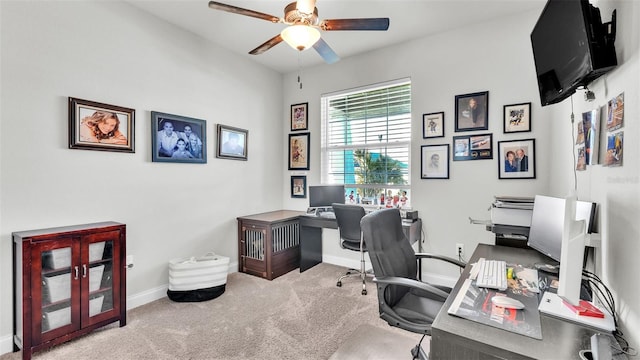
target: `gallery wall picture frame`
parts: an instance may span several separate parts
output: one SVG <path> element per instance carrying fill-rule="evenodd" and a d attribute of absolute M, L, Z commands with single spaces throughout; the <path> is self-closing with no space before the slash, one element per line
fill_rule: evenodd
<path fill-rule="evenodd" d="M 291 105 L 291 110 L 290 114 L 291 120 L 291 131 L 302 131 L 308 129 L 308 103 L 304 103 L 296 104 Z"/>
<path fill-rule="evenodd" d="M 246 161 L 248 158 L 248 130 L 219 124 L 217 124 L 216 129 L 217 136 L 216 157 L 225 159 L 240 160 Z"/>
<path fill-rule="evenodd" d="M 432 138 L 444 137 L 444 119 L 445 115 L 444 112 L 437 112 L 431 113 L 423 114 L 423 139 Z"/>
<path fill-rule="evenodd" d="M 207 162 L 207 151 L 206 122 L 205 120 L 160 112 L 151 111 L 152 162 L 196 163 L 203 164 Z"/>
<path fill-rule="evenodd" d="M 111 105 L 77 98 L 68 97 L 69 133 L 69 149 L 93 150 L 135 153 L 135 110 L 130 108 L 115 105 Z"/>
<path fill-rule="evenodd" d="M 289 134 L 288 159 L 288 170 L 310 170 L 310 165 L 309 161 L 310 153 L 310 132 L 303 133 Z"/>
<path fill-rule="evenodd" d="M 421 179 L 449 179 L 449 144 L 441 144 L 437 145 L 421 145 Z"/>
<path fill-rule="evenodd" d="M 455 132 L 482 130 L 488 130 L 488 123 L 489 91 L 482 91 L 484 92 L 479 92 L 460 95 L 455 95 Z"/>
<path fill-rule="evenodd" d="M 504 133 L 531 132 L 531 102 L 525 103 L 504 105 L 503 110 L 503 123 Z"/>
<path fill-rule="evenodd" d="M 455 136 L 453 138 L 453 161 L 480 160 L 493 159 L 492 133 L 486 133 L 486 134 Z"/>
<path fill-rule="evenodd" d="M 535 154 L 535 138 L 527 139 L 504 141 L 498 141 L 498 151 L 499 179 L 536 179 L 535 170 L 536 157 Z"/>
<path fill-rule="evenodd" d="M 291 177 L 291 198 L 307 198 L 307 176 L 300 176 L 296 175 Z"/>

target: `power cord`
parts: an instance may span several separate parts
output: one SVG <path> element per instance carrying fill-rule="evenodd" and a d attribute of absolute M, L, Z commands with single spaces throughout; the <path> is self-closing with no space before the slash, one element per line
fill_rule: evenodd
<path fill-rule="evenodd" d="M 616 312 L 614 298 L 611 292 L 597 275 L 583 268 L 582 273 L 583 278 L 587 280 L 592 287 L 596 291 L 596 295 L 605 308 L 612 316 L 614 322 L 615 330 L 613 331 L 613 335 L 621 346 L 615 349 L 627 355 L 634 356 L 638 354 L 637 350 L 629 345 L 628 341 L 624 337 L 623 333 L 618 326 L 618 320 Z"/>

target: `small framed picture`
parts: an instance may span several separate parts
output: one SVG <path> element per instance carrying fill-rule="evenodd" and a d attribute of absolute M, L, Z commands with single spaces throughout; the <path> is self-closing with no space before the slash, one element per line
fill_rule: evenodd
<path fill-rule="evenodd" d="M 449 144 L 443 144 L 441 145 L 425 145 L 421 146 L 421 179 L 449 179 Z"/>
<path fill-rule="evenodd" d="M 455 96 L 455 131 L 458 132 L 465 131 L 484 130 L 488 130 L 488 99 L 489 95 L 488 91 L 473 93 Z"/>
<path fill-rule="evenodd" d="M 151 111 L 152 147 L 152 162 L 207 163 L 206 150 L 206 121 L 198 119 L 153 111 Z"/>
<path fill-rule="evenodd" d="M 307 197 L 306 192 L 307 187 L 306 185 L 307 179 L 306 181 L 306 176 L 291 176 L 291 197 L 294 198 L 305 198 Z"/>
<path fill-rule="evenodd" d="M 435 113 L 423 114 L 423 139 L 430 138 L 444 137 L 444 112 L 437 112 Z"/>
<path fill-rule="evenodd" d="M 498 141 L 498 148 L 499 154 L 498 158 L 499 166 L 499 179 L 535 179 L 535 139 L 522 139 L 524 140 L 502 141 Z"/>
<path fill-rule="evenodd" d="M 504 124 L 504 133 L 531 132 L 531 103 L 530 103 L 513 104 L 504 106 L 503 118 Z"/>
<path fill-rule="evenodd" d="M 493 159 L 492 134 L 488 133 L 488 134 L 471 135 L 463 136 L 454 136 L 453 139 L 454 152 L 453 159 L 455 161 L 476 160 Z"/>
<path fill-rule="evenodd" d="M 69 97 L 69 149 L 75 149 L 96 150 L 134 153 L 135 110 L 128 108 Z"/>
<path fill-rule="evenodd" d="M 308 131 L 307 133 L 293 134 L 289 134 L 288 167 L 289 170 L 309 170 L 309 154 L 310 148 L 309 144 L 310 140 L 310 134 Z"/>
<path fill-rule="evenodd" d="M 308 103 L 301 103 L 297 104 L 291 105 L 291 131 L 298 131 L 307 130 L 308 126 Z"/>
<path fill-rule="evenodd" d="M 217 124 L 217 140 L 216 157 L 235 160 L 247 160 L 248 150 L 248 130 Z"/>

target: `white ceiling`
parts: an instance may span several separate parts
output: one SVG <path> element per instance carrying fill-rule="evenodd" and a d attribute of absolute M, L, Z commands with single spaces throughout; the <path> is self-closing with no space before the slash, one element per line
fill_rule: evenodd
<path fill-rule="evenodd" d="M 547 0 L 317 0 L 319 20 L 328 19 L 381 17 L 388 17 L 390 22 L 389 31 L 340 31 L 322 32 L 322 37 L 340 57 L 344 58 L 456 28 L 484 22 L 501 16 L 542 9 Z M 282 42 L 261 55 L 249 55 L 248 52 L 279 33 L 287 25 L 274 23 L 256 18 L 210 9 L 207 0 L 164 0 L 160 1 L 138 0 L 127 0 L 131 5 L 198 35 L 235 53 L 282 73 L 292 72 L 299 68 L 325 64 L 313 48 L 300 53 Z M 284 7 L 295 0 L 221 0 L 219 2 L 280 17 L 284 16 Z"/>

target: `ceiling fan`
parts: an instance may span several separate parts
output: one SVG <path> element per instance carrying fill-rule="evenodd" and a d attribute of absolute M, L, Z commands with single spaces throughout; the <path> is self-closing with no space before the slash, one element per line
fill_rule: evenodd
<path fill-rule="evenodd" d="M 325 41 L 321 38 L 319 30 L 328 31 L 363 30 L 386 31 L 389 26 L 389 18 L 330 19 L 318 20 L 318 10 L 315 6 L 315 0 L 300 0 L 289 4 L 284 9 L 284 17 L 280 18 L 275 16 L 214 1 L 210 1 L 208 5 L 211 9 L 215 9 L 265 20 L 275 23 L 290 25 L 280 33 L 249 52 L 249 54 L 258 55 L 263 53 L 284 40 L 293 48 L 302 51 L 312 46 L 327 63 L 331 64 L 339 60 L 338 56 Z"/>

